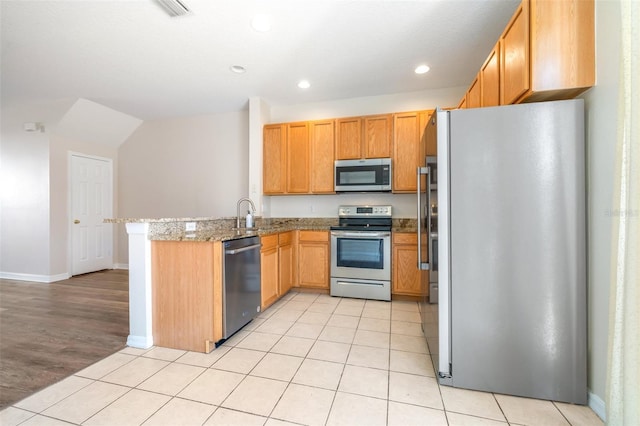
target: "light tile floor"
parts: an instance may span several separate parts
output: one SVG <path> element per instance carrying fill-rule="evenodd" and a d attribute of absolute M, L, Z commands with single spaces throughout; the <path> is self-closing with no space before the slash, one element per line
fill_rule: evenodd
<path fill-rule="evenodd" d="M 31 396 L 0 412 L 0 425 L 59 425 L 76 424 L 99 425 L 364 425 L 602 425 L 600 419 L 587 407 L 438 386 L 420 323 L 418 303 L 397 301 L 387 302 L 333 298 L 327 295 L 291 292 L 210 354 L 196 353 L 158 347 L 147 350 L 127 348 Z M 435 308 L 427 314 L 435 319 Z"/>

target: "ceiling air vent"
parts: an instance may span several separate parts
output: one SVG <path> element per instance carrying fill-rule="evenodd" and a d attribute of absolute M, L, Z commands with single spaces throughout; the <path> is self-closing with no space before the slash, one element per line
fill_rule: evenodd
<path fill-rule="evenodd" d="M 167 12 L 171 17 L 175 17 L 184 15 L 190 12 L 190 11 L 186 6 L 181 0 L 156 0 L 156 2 L 162 6 Z"/>

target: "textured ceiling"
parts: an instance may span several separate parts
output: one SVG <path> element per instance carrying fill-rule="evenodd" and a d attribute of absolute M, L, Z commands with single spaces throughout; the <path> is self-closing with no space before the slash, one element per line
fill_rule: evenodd
<path fill-rule="evenodd" d="M 150 119 L 240 110 L 245 107 L 249 97 L 258 96 L 273 104 L 292 104 L 468 85 L 491 49 L 517 6 L 519 0 L 424 0 L 420 1 L 336 0 L 183 0 L 192 12 L 186 16 L 171 18 L 153 0 L 101 1 L 74 0 L 47 1 L 2 0 L 0 4 L 1 32 L 1 99 L 3 106 L 67 98 L 85 98 L 141 119 Z M 257 13 L 268 13 L 274 21 L 270 32 L 259 33 L 250 28 L 250 20 Z M 432 71 L 423 75 L 415 75 L 412 70 L 420 63 L 428 64 Z M 303 77 L 311 82 L 311 89 L 301 90 L 295 84 Z M 244 74 L 234 74 L 228 69 L 232 65 L 242 65 L 248 71 Z"/>

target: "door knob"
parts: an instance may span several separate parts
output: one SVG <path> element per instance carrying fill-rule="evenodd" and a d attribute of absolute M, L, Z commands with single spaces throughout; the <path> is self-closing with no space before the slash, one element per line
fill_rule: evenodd
<path fill-rule="evenodd" d="M 72 222 L 75 224 L 79 224 L 80 222 L 80 220 L 76 219 Z"/>

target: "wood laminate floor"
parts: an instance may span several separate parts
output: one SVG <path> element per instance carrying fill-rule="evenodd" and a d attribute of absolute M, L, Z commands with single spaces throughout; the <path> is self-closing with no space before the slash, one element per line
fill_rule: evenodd
<path fill-rule="evenodd" d="M 84 368 L 125 347 L 129 328 L 128 299 L 128 271 L 118 270 L 108 270 L 79 276 L 49 284 L 0 279 L 0 410 L 51 384 Z"/>

